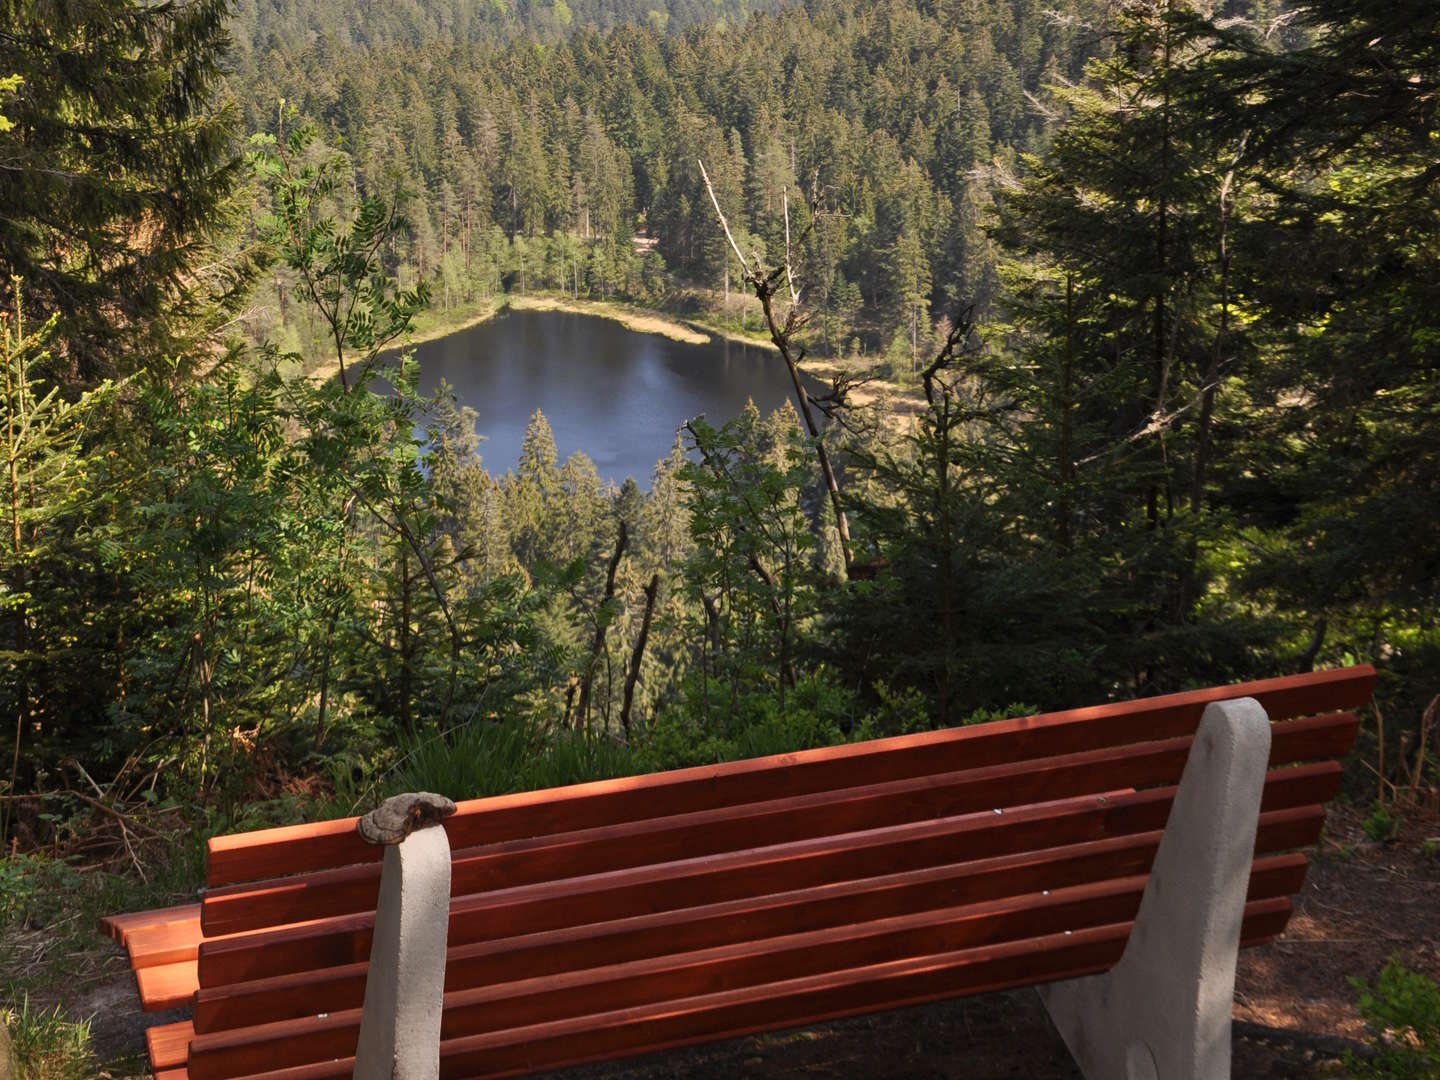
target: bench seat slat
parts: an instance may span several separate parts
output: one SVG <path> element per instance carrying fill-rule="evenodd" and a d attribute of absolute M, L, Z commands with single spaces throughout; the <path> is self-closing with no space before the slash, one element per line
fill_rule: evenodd
<path fill-rule="evenodd" d="M 977 725 L 724 764 L 463 802 L 447 824 L 454 847 L 465 848 L 492 841 L 561 832 L 820 791 L 851 784 L 857 775 L 874 782 L 1093 750 L 1104 747 L 1193 734 L 1206 704 L 1239 697 L 1255 697 L 1274 721 L 1360 706 L 1369 700 L 1376 674 L 1368 664 L 1353 667 Z M 208 843 L 207 882 L 219 886 L 356 863 L 378 862 L 381 854 L 354 835 L 354 818 L 212 838 Z"/>
<path fill-rule="evenodd" d="M 448 949 L 445 988 L 452 992 L 507 981 L 615 964 L 662 954 L 697 950 L 737 940 L 756 940 L 901 915 L 1104 881 L 1148 872 L 1162 833 L 1155 831 L 1077 845 L 928 868 L 592 923 Z M 361 1006 L 368 964 L 363 962 L 200 991 L 195 1002 L 195 1030 L 205 1033 L 315 1015 L 317 1001 L 333 1012 Z M 1323 826 L 1324 809 L 1314 806 L 1266 812 L 1260 823 L 1255 851 L 1262 856 L 1313 844 Z M 1292 865 L 1304 866 L 1303 856 L 1292 856 Z"/>
<path fill-rule="evenodd" d="M 152 1026 L 146 1030 L 147 1051 L 152 1070 L 156 1072 L 185 1066 L 189 1047 L 194 1034 L 193 1025 L 189 1020 L 169 1024 Z"/>
<path fill-rule="evenodd" d="M 522 1028 L 445 1040 L 440 1047 L 442 1080 L 496 1078 L 807 1024 L 962 995 L 1027 986 L 1102 972 L 1119 960 L 1132 926 L 1127 922 L 937 955 L 923 956 L 653 1005 L 627 1008 Z M 1271 938 L 1289 915 L 1289 900 L 1282 898 L 1248 903 L 1241 938 L 1246 945 Z M 344 1059 L 244 1075 L 244 1080 L 337 1080 L 352 1074 L 354 1059 Z"/>
<path fill-rule="evenodd" d="M 1124 878 L 981 903 L 847 924 L 761 941 L 746 939 L 707 949 L 510 982 L 446 995 L 442 1038 L 525 1027 L 604 1012 L 768 984 L 910 957 L 942 954 L 1134 919 L 1147 881 L 1144 874 Z M 325 1017 L 277 1023 L 210 1036 L 197 1036 L 191 1047 L 189 1066 L 195 1080 L 224 1080 L 248 1069 L 246 1062 L 262 1060 L 273 1065 L 296 1065 L 354 1053 L 361 1013 L 358 1008 Z M 1250 899 L 1263 900 L 1298 892 L 1306 871 L 1304 856 L 1282 856 L 1257 862 L 1251 873 Z"/>
<path fill-rule="evenodd" d="M 132 968 L 138 970 L 196 959 L 198 947 L 202 939 L 202 932 L 197 910 L 195 917 L 181 922 L 172 922 L 134 929 L 129 933 L 126 945 Z"/>
<path fill-rule="evenodd" d="M 154 909 L 146 911 L 105 916 L 100 919 L 101 928 L 114 940 L 123 946 L 127 944 L 129 934 L 137 929 L 177 922 L 199 921 L 200 906 L 197 902 L 161 909 Z"/>
<path fill-rule="evenodd" d="M 198 988 L 198 965 L 195 959 L 138 969 L 135 973 L 143 1011 L 156 1012 L 189 1007 L 192 1003 Z"/>
<path fill-rule="evenodd" d="M 452 946 L 635 914 L 915 869 L 1080 843 L 1162 828 L 1175 793 L 1173 787 L 1131 794 L 1074 799 L 1028 807 L 1000 815 L 974 814 L 757 849 L 465 897 L 451 903 L 449 939 Z M 202 989 L 368 960 L 373 913 L 201 944 L 199 977 Z M 1331 763 L 1274 770 L 1267 779 L 1264 810 L 1323 804 L 1338 789 L 1339 767 Z"/>
<path fill-rule="evenodd" d="M 1130 787 L 1177 783 L 1193 740 L 1185 737 L 863 786 L 497 844 L 455 852 L 451 879 L 452 897 L 543 881 L 753 847 L 756 835 L 779 843 L 1000 807 L 1006 808 Z M 201 905 L 206 936 L 374 909 L 379 890 L 379 866 L 367 865 L 319 872 L 291 879 L 222 889 L 207 894 Z M 1352 714 L 1332 714 L 1286 722 L 1274 726 L 1271 760 L 1275 765 L 1342 755 L 1352 742 L 1359 722 Z"/>

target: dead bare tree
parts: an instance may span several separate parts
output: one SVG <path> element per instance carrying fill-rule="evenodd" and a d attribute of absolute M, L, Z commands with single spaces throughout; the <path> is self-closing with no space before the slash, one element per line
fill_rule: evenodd
<path fill-rule="evenodd" d="M 661 575 L 657 570 L 644 590 L 645 603 L 641 625 L 633 649 L 630 665 L 625 684 L 623 703 L 621 713 L 621 724 L 627 740 L 630 733 L 630 720 L 636 685 L 639 680 L 641 666 L 650 631 Z"/>
<path fill-rule="evenodd" d="M 576 721 L 578 729 L 589 732 L 589 710 L 596 667 L 604 651 L 610 613 L 610 606 L 615 594 L 615 580 L 618 567 L 627 545 L 628 533 L 623 517 L 619 522 L 616 546 L 608 565 L 604 596 L 595 618 L 595 629 L 590 659 L 585 670 L 580 690 L 580 696 Z"/>
<path fill-rule="evenodd" d="M 802 380 L 799 365 L 804 358 L 804 347 L 796 344 L 795 337 L 809 319 L 800 305 L 801 295 L 795 279 L 787 190 L 783 196 L 785 251 L 783 265 L 767 270 L 757 252 L 747 258 L 734 239 L 703 162 L 699 161 L 701 173 L 724 234 L 741 267 L 743 279 L 759 300 L 773 342 L 787 366 L 806 427 L 813 441 L 833 508 L 847 575 L 852 563 L 851 538 L 836 475 L 809 397 Z M 782 278 L 789 297 L 789 306 L 782 324 L 775 310 L 774 300 L 781 286 Z M 812 229 L 819 202 L 812 200 L 811 220 L 806 230 Z M 836 386 L 837 401 L 843 401 L 842 387 Z"/>

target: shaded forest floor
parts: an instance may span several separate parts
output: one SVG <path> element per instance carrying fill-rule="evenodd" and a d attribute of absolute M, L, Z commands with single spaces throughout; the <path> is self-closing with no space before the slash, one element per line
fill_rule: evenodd
<path fill-rule="evenodd" d="M 1440 820 L 1428 815 L 1404 818 L 1391 842 L 1380 844 L 1367 837 L 1361 812 L 1337 805 L 1285 937 L 1241 956 L 1236 997 L 1235 1078 L 1341 1078 L 1340 1046 L 1368 1039 L 1348 977 L 1373 979 L 1389 957 L 1396 956 L 1408 967 L 1440 980 L 1440 854 L 1425 840 L 1440 836 Z M 850 1078 L 867 1077 L 1068 1080 L 1080 1077 L 1033 991 L 1025 990 L 926 1006 L 651 1056 L 623 1064 L 583 1067 L 555 1074 L 555 1080 L 651 1080 L 662 1077 Z M 78 1072 L 62 1068 L 41 1076 L 143 1077 L 143 1029 L 182 1015 L 142 1015 L 121 948 L 87 934 L 56 946 L 95 913 L 60 904 L 6 932 L 3 991 L 16 1004 L 23 985 L 33 1010 L 59 1008 L 72 1020 L 90 1019 L 91 1068 Z"/>

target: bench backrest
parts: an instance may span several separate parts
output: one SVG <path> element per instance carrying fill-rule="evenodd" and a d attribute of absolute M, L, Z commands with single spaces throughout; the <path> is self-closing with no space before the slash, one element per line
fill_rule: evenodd
<path fill-rule="evenodd" d="M 444 824 L 454 853 L 444 1029 L 444 1075 L 499 1075 L 942 996 L 1051 981 L 1106 969 L 1121 955 L 1202 710 L 1212 701 L 1253 696 L 1272 718 L 1272 748 L 1243 936 L 1253 944 L 1282 930 L 1306 869 L 1305 856 L 1285 853 L 1314 844 L 1358 723 L 1351 711 L 1369 700 L 1375 672 L 1364 666 L 679 771 L 467 802 Z M 296 1076 L 342 1075 L 355 1045 L 379 881 L 379 850 L 359 841 L 350 819 L 215 838 L 210 845 L 188 1071 L 193 1080 L 297 1067 Z"/>

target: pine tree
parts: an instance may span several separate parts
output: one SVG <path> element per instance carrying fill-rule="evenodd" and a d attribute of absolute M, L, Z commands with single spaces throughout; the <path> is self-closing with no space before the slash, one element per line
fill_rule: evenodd
<path fill-rule="evenodd" d="M 1302 668 L 1349 653 L 1419 673 L 1433 666 L 1437 647 L 1426 629 L 1440 601 L 1440 564 L 1433 539 L 1440 497 L 1440 342 L 1433 329 L 1440 296 L 1440 255 L 1430 240 L 1440 231 L 1440 175 L 1435 166 L 1435 114 L 1440 95 L 1433 75 L 1440 61 L 1440 11 L 1422 0 L 1305 0 L 1295 10 L 1299 48 L 1276 49 L 1260 25 L 1215 28 L 1223 47 L 1195 76 L 1198 83 L 1234 87 L 1229 105 L 1206 97 L 1206 118 L 1233 141 L 1249 136 L 1248 157 L 1266 176 L 1270 197 L 1241 222 L 1234 248 L 1235 273 L 1255 308 L 1253 332 L 1264 355 L 1249 388 L 1257 407 L 1248 419 L 1253 439 L 1226 484 L 1244 521 L 1267 536 L 1265 551 L 1245 583 L 1270 594 L 1298 617 L 1298 663 Z M 1409 712 L 1417 718 L 1428 699 L 1417 689 Z M 1409 641 L 1405 649 L 1390 648 L 1391 634 Z"/>
<path fill-rule="evenodd" d="M 1214 447 L 1197 452 L 1210 416 L 1200 403 L 1215 404 L 1217 346 L 1217 311 L 1224 311 L 1216 239 L 1221 185 L 1212 181 L 1225 148 L 1209 138 L 1189 96 L 1188 72 L 1208 39 L 1179 0 L 1127 4 L 1116 21 L 1116 53 L 1093 65 L 1088 83 L 1056 92 L 1070 114 L 1044 160 L 1030 159 L 1032 175 L 1002 201 L 1000 237 L 1027 257 L 1009 264 L 1007 293 L 1017 355 L 990 373 L 1023 407 L 994 445 L 1012 444 L 992 464 L 1005 479 L 1007 513 L 1047 540 L 1058 558 L 1088 550 L 1096 563 L 1124 569 L 1094 594 L 1092 620 L 1106 627 L 1107 662 L 1117 677 L 1138 688 L 1182 683 L 1187 665 L 1202 662 L 1211 673 L 1243 665 L 1238 630 L 1231 635 L 1220 620 L 1198 625 L 1195 610 L 1206 594 L 1206 544 L 1216 523 L 1208 516 L 1202 460 L 1213 465 Z"/>

